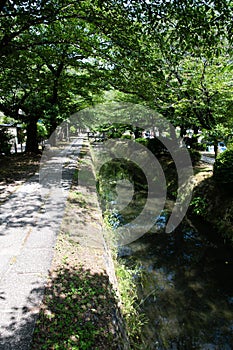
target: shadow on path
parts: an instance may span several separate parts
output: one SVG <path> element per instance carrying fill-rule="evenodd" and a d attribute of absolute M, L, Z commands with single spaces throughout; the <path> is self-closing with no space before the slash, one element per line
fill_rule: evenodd
<path fill-rule="evenodd" d="M 81 137 L 65 148 L 58 149 L 54 152 L 50 151 L 50 157 L 45 153 L 43 160 L 43 167 L 38 174 L 32 177 L 7 199 L 0 207 L 0 279 L 0 349 L 17 349 L 27 350 L 29 346 L 39 305 L 43 296 L 44 286 L 51 265 L 56 239 L 64 213 L 68 193 L 76 166 L 82 140 Z"/>
<path fill-rule="evenodd" d="M 75 267 L 65 264 L 62 268 L 60 267 L 53 275 L 46 290 L 44 301 L 37 323 L 37 327 L 34 336 L 33 341 L 32 350 L 56 348 L 57 349 L 113 349 L 118 349 L 116 331 L 113 326 L 113 319 L 118 308 L 113 290 L 109 282 L 108 276 L 103 273 L 93 273 L 81 267 Z"/>

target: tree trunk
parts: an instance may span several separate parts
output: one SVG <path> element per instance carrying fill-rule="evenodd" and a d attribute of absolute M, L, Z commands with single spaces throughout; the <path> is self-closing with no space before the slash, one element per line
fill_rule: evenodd
<path fill-rule="evenodd" d="M 51 145 L 52 146 L 56 146 L 56 130 L 57 126 L 56 117 L 53 117 L 52 115 L 51 119 L 49 133 L 49 142 Z"/>
<path fill-rule="evenodd" d="M 181 125 L 180 128 L 180 137 L 183 138 L 186 134 L 186 127 L 183 125 Z"/>
<path fill-rule="evenodd" d="M 214 148 L 215 160 L 217 158 L 218 152 L 218 141 L 214 141 Z"/>
<path fill-rule="evenodd" d="M 38 145 L 37 132 L 37 124 L 38 118 L 36 117 L 31 117 L 27 125 L 27 130 L 26 128 L 27 133 L 26 148 L 26 152 L 37 153 L 39 153 Z"/>
<path fill-rule="evenodd" d="M 198 126 L 194 125 L 193 124 L 193 129 L 194 133 L 192 137 L 191 148 L 195 149 L 196 147 L 197 149 L 198 141 L 198 130 L 199 130 Z"/>

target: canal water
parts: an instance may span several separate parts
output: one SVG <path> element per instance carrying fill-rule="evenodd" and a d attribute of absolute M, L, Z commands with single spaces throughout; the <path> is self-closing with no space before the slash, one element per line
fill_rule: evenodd
<path fill-rule="evenodd" d="M 145 314 L 147 321 L 143 329 L 143 334 L 146 350 L 154 349 L 159 350 L 228 350 L 233 349 L 233 252 L 229 245 L 220 240 L 218 236 L 210 226 L 202 223 L 191 221 L 186 218 L 180 226 L 172 233 L 165 233 L 165 227 L 169 214 L 169 210 L 164 210 L 153 228 L 139 239 L 127 245 L 118 248 L 118 257 L 122 263 L 136 271 L 134 278 L 137 285 L 138 300 L 141 312 Z M 118 225 L 130 225 L 130 221 L 135 214 L 133 210 L 134 206 L 132 202 L 130 208 L 118 216 Z"/>
<path fill-rule="evenodd" d="M 120 262 L 135 271 L 134 280 L 137 286 L 138 301 L 140 312 L 145 315 L 148 321 L 143 328 L 144 350 L 233 350 L 233 250 L 228 242 L 223 242 L 211 226 L 186 217 L 180 225 L 172 233 L 166 233 L 165 228 L 174 203 L 168 200 L 160 216 L 150 231 L 131 243 L 118 247 L 118 258 Z M 124 171 L 125 162 L 118 164 L 115 160 L 115 164 L 106 164 L 102 169 L 102 173 L 99 177 L 98 189 L 102 208 L 107 214 L 109 224 L 116 230 L 120 227 L 127 230 L 141 211 L 146 201 L 145 188 L 139 186 L 134 188 L 132 200 L 119 210 L 117 205 L 116 182 L 125 178 Z M 129 181 L 139 184 L 144 183 L 143 177 L 139 174 L 138 169 L 133 169 L 134 178 L 129 177 Z M 123 190 L 123 194 L 128 192 Z"/>

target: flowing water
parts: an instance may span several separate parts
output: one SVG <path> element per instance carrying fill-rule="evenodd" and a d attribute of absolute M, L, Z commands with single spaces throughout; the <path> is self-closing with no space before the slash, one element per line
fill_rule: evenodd
<path fill-rule="evenodd" d="M 142 313 L 146 315 L 148 322 L 144 327 L 145 349 L 170 350 L 189 350 L 193 349 L 208 350 L 229 350 L 233 348 L 233 253 L 230 247 L 219 240 L 210 226 L 185 220 L 173 233 L 165 233 L 165 229 L 168 213 L 165 209 L 151 231 L 133 243 L 119 248 L 118 256 L 126 266 L 135 267 L 137 272 L 134 277 L 138 287 L 138 296 Z M 119 218 L 122 224 L 134 215 L 133 204 L 130 210 Z"/>
<path fill-rule="evenodd" d="M 233 249 L 229 243 L 224 243 L 210 225 L 186 219 L 171 233 L 166 233 L 165 228 L 168 217 L 174 203 L 167 201 L 165 208 L 151 230 L 140 238 L 129 244 L 118 248 L 118 257 L 122 263 L 135 270 L 134 279 L 136 283 L 140 310 L 148 320 L 143 329 L 145 345 L 144 350 L 233 350 Z M 145 190 L 139 186 L 139 190 L 134 193 L 131 203 L 127 201 L 128 195 L 124 187 L 120 194 L 126 193 L 126 200 L 120 196 L 121 200 L 125 205 L 122 210 L 117 209 L 117 197 L 114 188 L 115 180 L 124 179 L 124 169 L 120 162 L 115 164 L 116 168 L 108 164 L 103 170 L 100 180 L 99 190 L 103 210 L 108 212 L 108 220 L 114 230 L 120 226 L 128 228 L 141 211 L 146 201 L 146 196 L 141 193 Z M 133 171 L 137 183 L 143 183 L 143 178 L 138 176 L 138 168 Z"/>

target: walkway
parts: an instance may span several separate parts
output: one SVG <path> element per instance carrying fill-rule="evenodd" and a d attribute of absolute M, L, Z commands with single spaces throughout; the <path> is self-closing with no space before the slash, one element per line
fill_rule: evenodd
<path fill-rule="evenodd" d="M 0 349 L 6 350 L 10 349 L 25 350 L 29 349 L 39 304 L 42 300 L 44 287 L 53 256 L 53 249 L 63 216 L 66 200 L 82 143 L 81 136 L 70 145 L 61 149 L 50 151 L 43 157 L 45 165 L 40 172 L 23 185 L 0 206 Z"/>
<path fill-rule="evenodd" d="M 209 152 L 201 152 L 201 160 L 206 163 L 210 164 L 214 164 L 215 161 L 214 154 Z"/>

